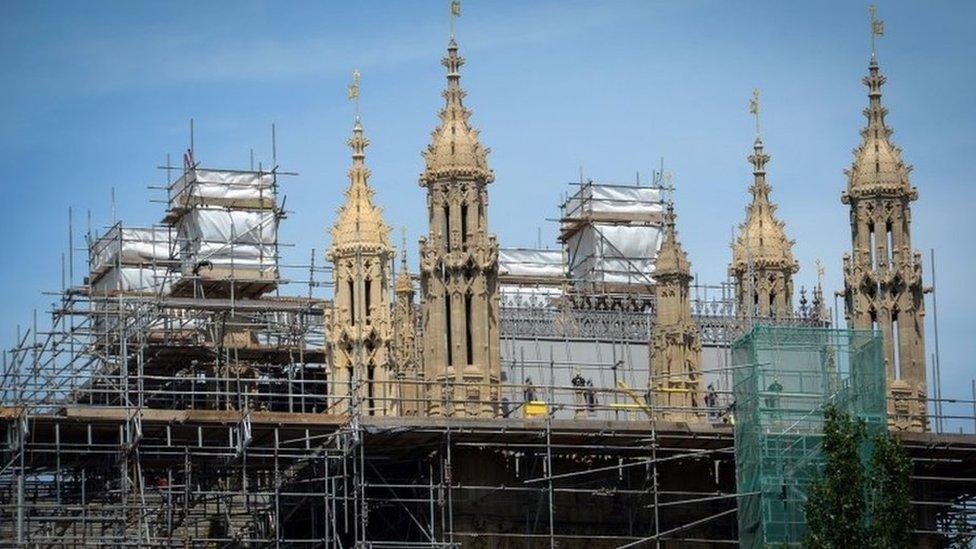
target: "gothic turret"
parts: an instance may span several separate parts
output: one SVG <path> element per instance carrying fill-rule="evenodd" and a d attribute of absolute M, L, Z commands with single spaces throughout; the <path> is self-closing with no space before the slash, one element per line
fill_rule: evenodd
<path fill-rule="evenodd" d="M 417 346 L 417 312 L 414 300 L 415 294 L 413 281 L 408 268 L 406 253 L 406 241 L 404 240 L 401 252 L 400 271 L 396 277 L 394 312 L 394 335 L 393 342 L 395 369 L 399 390 L 400 414 L 408 416 L 421 415 L 427 412 L 424 405 L 425 391 Z"/>
<path fill-rule="evenodd" d="M 357 115 L 352 137 L 348 142 L 352 150 L 352 166 L 348 172 L 350 183 L 345 193 L 345 201 L 339 210 L 337 220 L 331 231 L 332 241 L 328 254 L 333 264 L 334 290 L 334 308 L 331 335 L 333 352 L 332 381 L 333 405 L 337 411 L 347 411 L 355 404 L 364 415 L 390 415 L 394 413 L 396 398 L 390 362 L 391 324 L 388 292 L 390 263 L 393 251 L 389 239 L 390 230 L 383 220 L 381 210 L 372 202 L 373 192 L 368 183 L 370 173 L 365 164 L 365 149 L 368 143 Z"/>
<path fill-rule="evenodd" d="M 765 319 L 789 318 L 792 314 L 793 276 L 799 269 L 792 253 L 792 242 L 786 235 L 784 223 L 775 217 L 776 206 L 770 200 L 771 187 L 766 178 L 766 164 L 771 158 L 764 153 L 762 141 L 757 131 L 753 154 L 747 158 L 753 167 L 754 180 L 749 189 L 752 195 L 752 201 L 746 210 L 747 214 L 745 222 L 740 225 L 738 237 L 733 244 L 733 258 L 728 271 L 735 282 L 740 315 Z"/>
<path fill-rule="evenodd" d="M 498 243 L 487 231 L 487 186 L 494 179 L 487 163 L 488 150 L 480 144 L 477 131 L 469 123 L 470 111 L 463 106 L 464 92 L 460 84 L 460 67 L 464 64 L 453 36 L 442 64 L 447 68 L 447 87 L 443 93 L 446 104 L 439 114 L 440 122 L 424 155 L 426 166 L 419 183 L 428 190 L 429 234 L 420 241 L 423 339 L 423 361 L 426 379 L 430 384 L 430 415 L 495 416 L 497 412 L 500 373 L 498 319 Z"/>
<path fill-rule="evenodd" d="M 921 430 L 926 427 L 926 383 L 924 337 L 924 294 L 921 255 L 912 249 L 910 237 L 911 202 L 917 199 L 917 191 L 909 182 L 910 166 L 902 161 L 900 149 L 891 142 L 892 130 L 886 126 L 881 88 L 886 79 L 880 72 L 876 58 L 872 55 L 868 75 L 862 80 L 868 89 L 869 105 L 864 112 L 868 124 L 861 132 L 862 142 L 855 150 L 853 166 L 845 172 L 848 178 L 847 190 L 842 193 L 842 203 L 850 205 L 853 251 L 844 257 L 845 315 L 849 326 L 859 329 L 879 329 L 884 341 L 884 357 L 890 395 L 889 414 L 893 428 Z"/>
<path fill-rule="evenodd" d="M 688 259 L 677 238 L 673 206 L 669 204 L 664 219 L 664 238 L 657 256 L 654 276 L 657 314 L 650 341 L 650 354 L 652 409 L 656 418 L 677 421 L 695 421 L 703 418 L 701 376 L 701 344 L 700 335 L 691 315 L 689 287 L 692 278 Z"/>

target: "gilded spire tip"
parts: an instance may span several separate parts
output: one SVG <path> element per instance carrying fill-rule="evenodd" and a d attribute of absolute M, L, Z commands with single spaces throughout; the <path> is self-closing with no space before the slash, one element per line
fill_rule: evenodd
<path fill-rule="evenodd" d="M 450 5 L 450 38 L 452 43 L 454 42 L 456 19 L 461 16 L 461 5 L 460 0 L 451 0 Z"/>
<path fill-rule="evenodd" d="M 869 6 L 871 38 L 871 60 L 872 64 L 876 64 L 876 38 L 884 36 L 885 30 L 884 21 L 877 18 L 877 7 L 873 4 Z"/>
<path fill-rule="evenodd" d="M 758 87 L 753 90 L 749 105 L 749 113 L 754 115 L 755 120 L 756 140 L 757 143 L 761 143 L 760 136 L 760 90 Z"/>

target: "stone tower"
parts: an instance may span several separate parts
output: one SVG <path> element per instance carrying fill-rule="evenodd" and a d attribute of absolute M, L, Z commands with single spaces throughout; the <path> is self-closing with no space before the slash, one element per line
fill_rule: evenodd
<path fill-rule="evenodd" d="M 401 267 L 396 279 L 395 286 L 393 356 L 397 382 L 399 390 L 400 415 L 415 416 L 426 413 L 426 407 L 422 404 L 426 393 L 422 385 L 423 380 L 417 345 L 417 312 L 414 299 L 415 295 L 414 284 L 408 269 L 406 254 L 406 242 L 404 241 L 401 257 Z"/>
<path fill-rule="evenodd" d="M 429 414 L 468 417 L 496 416 L 500 375 L 498 317 L 498 243 L 487 231 L 488 187 L 494 176 L 487 163 L 488 150 L 480 144 L 478 133 L 469 123 L 470 111 L 464 107 L 459 71 L 464 61 L 452 36 L 443 63 L 447 70 L 447 87 L 443 93 L 446 103 L 439 113 L 440 123 L 432 134 L 432 142 L 424 153 L 426 168 L 420 177 L 420 185 L 427 189 L 429 232 L 420 242 L 420 271 L 422 298 L 423 360 L 430 401 Z"/>
<path fill-rule="evenodd" d="M 845 316 L 849 326 L 858 329 L 879 329 L 883 335 L 886 373 L 890 395 L 889 406 L 892 428 L 923 430 L 926 426 L 926 383 L 924 337 L 924 294 L 921 257 L 912 247 L 910 238 L 911 202 L 917 199 L 917 191 L 909 181 L 910 166 L 903 162 L 900 149 L 890 141 L 892 130 L 886 126 L 881 88 L 886 79 L 880 73 L 876 58 L 872 55 L 868 75 L 862 80 L 868 89 L 869 105 L 864 112 L 868 122 L 861 132 L 862 142 L 855 150 L 853 166 L 847 171 L 848 184 L 840 199 L 850 206 L 853 251 L 844 257 Z"/>
<path fill-rule="evenodd" d="M 763 150 L 763 143 L 757 131 L 753 154 L 747 158 L 753 166 L 754 181 L 749 189 L 752 195 L 752 201 L 746 210 L 747 216 L 733 245 L 733 258 L 728 271 L 735 282 L 739 315 L 761 319 L 789 318 L 793 311 L 793 276 L 799 269 L 792 253 L 792 241 L 787 238 L 784 223 L 775 217 L 776 206 L 770 200 L 771 187 L 767 180 L 765 167 L 770 158 Z"/>
<path fill-rule="evenodd" d="M 389 353 L 392 327 L 388 290 L 390 286 L 390 265 L 393 252 L 389 239 L 390 230 L 383 220 L 381 209 L 372 202 L 373 192 L 368 183 L 370 173 L 365 164 L 365 149 L 368 143 L 357 115 L 352 137 L 348 142 L 352 149 L 352 166 L 348 172 L 350 183 L 345 193 L 345 202 L 339 210 L 337 220 L 331 231 L 332 241 L 328 254 L 333 264 L 334 292 L 334 313 L 330 337 L 333 350 L 332 394 L 336 397 L 333 404 L 338 411 L 349 411 L 351 394 L 364 415 L 391 415 L 395 408 L 395 388 L 392 383 L 392 366 Z"/>
<path fill-rule="evenodd" d="M 657 316 L 650 341 L 651 394 L 655 417 L 663 420 L 680 421 L 695 421 L 704 418 L 703 412 L 694 410 L 701 407 L 703 395 L 701 384 L 701 341 L 697 327 L 692 320 L 689 287 L 692 277 L 690 273 L 690 263 L 677 238 L 673 206 L 669 204 L 664 219 L 664 238 L 657 256 L 654 276 Z"/>

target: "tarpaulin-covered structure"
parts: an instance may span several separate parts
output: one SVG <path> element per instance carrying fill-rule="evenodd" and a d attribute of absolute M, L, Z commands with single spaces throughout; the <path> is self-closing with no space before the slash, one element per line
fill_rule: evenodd
<path fill-rule="evenodd" d="M 562 204 L 561 230 L 560 239 L 565 247 L 568 273 L 574 283 L 608 284 L 618 286 L 651 284 L 655 261 L 661 241 L 661 229 L 664 206 L 661 188 L 630 185 L 614 185 L 589 182 L 583 185 Z"/>
<path fill-rule="evenodd" d="M 93 290 L 98 293 L 121 292 L 159 293 L 167 288 L 174 275 L 171 271 L 174 264 L 172 252 L 172 230 L 168 227 L 126 227 L 119 221 L 105 233 L 92 241 L 89 247 L 89 281 Z"/>
<path fill-rule="evenodd" d="M 565 265 L 562 250 L 548 250 L 521 248 L 500 248 L 499 253 L 499 276 L 504 277 L 517 277 L 551 279 L 558 281 L 565 276 Z"/>
<path fill-rule="evenodd" d="M 193 167 L 184 172 L 182 176 L 169 186 L 169 204 L 171 209 L 201 205 L 220 206 L 242 208 L 260 208 L 273 207 L 275 202 L 275 174 L 270 172 L 252 171 L 218 170 Z"/>
<path fill-rule="evenodd" d="M 177 236 L 181 265 L 184 272 L 198 270 L 201 266 L 268 270 L 276 268 L 277 216 L 273 210 L 237 210 L 206 208 L 194 208 L 180 218 Z"/>
<path fill-rule="evenodd" d="M 169 187 L 169 207 L 165 221 L 175 229 L 175 251 L 183 279 L 173 286 L 173 295 L 206 295 L 218 297 L 239 296 L 257 296 L 272 290 L 278 281 L 278 250 L 277 235 L 278 223 L 283 214 L 277 203 L 276 172 L 208 169 L 193 165 L 187 166 L 182 176 Z"/>

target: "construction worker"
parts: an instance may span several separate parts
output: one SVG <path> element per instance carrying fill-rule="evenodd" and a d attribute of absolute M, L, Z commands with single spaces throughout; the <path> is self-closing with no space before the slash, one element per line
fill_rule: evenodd
<path fill-rule="evenodd" d="M 708 410 L 708 416 L 710 420 L 716 419 L 718 415 L 716 408 L 717 404 L 717 394 L 713 384 L 709 382 L 706 394 L 703 402 Z"/>
<path fill-rule="evenodd" d="M 530 377 L 527 377 L 525 380 L 523 392 L 524 400 L 524 406 L 531 402 L 535 400 L 535 395 L 534 386 Z"/>
<path fill-rule="evenodd" d="M 585 400 L 586 394 L 586 381 L 583 377 L 580 370 L 577 368 L 571 382 L 574 388 L 575 412 L 575 416 L 577 419 L 586 417 L 586 404 Z"/>
<path fill-rule="evenodd" d="M 771 384 L 768 386 L 767 391 L 768 394 L 765 399 L 766 408 L 775 409 L 779 407 L 779 393 L 783 392 L 783 387 L 779 380 L 778 376 L 776 376 Z"/>
<path fill-rule="evenodd" d="M 586 396 L 587 410 L 590 415 L 594 414 L 597 403 L 597 398 L 595 389 L 593 385 L 592 379 L 588 379 L 586 385 Z"/>

